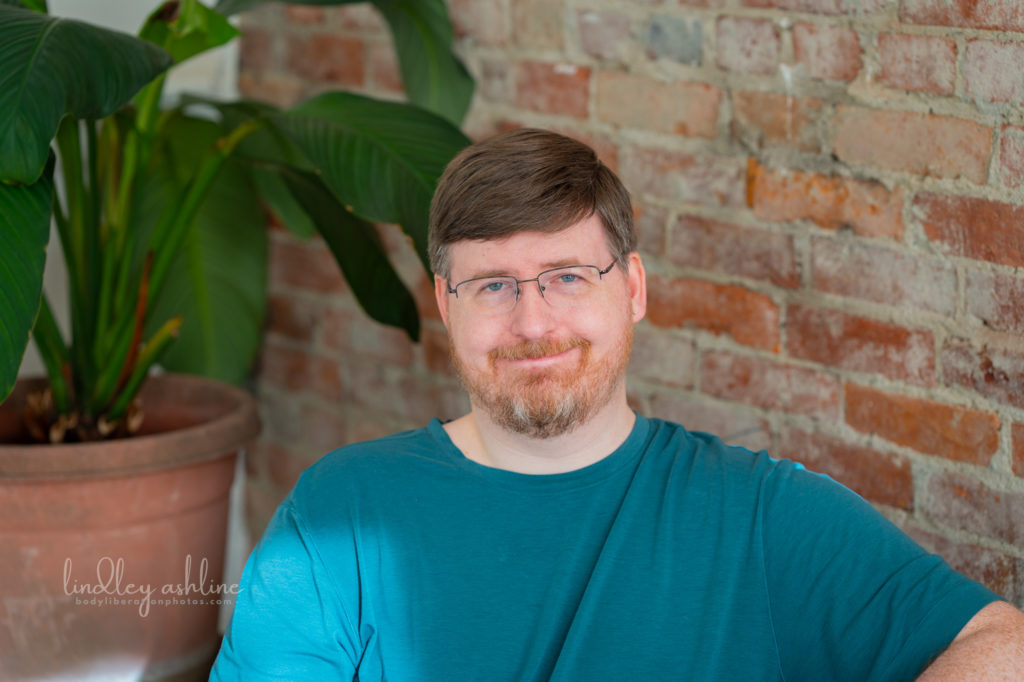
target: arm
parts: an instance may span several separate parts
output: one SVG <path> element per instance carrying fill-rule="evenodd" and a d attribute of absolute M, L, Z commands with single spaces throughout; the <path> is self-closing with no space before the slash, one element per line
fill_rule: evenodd
<path fill-rule="evenodd" d="M 1024 679 L 1024 614 L 1005 602 L 993 602 L 982 609 L 966 624 L 950 645 L 918 679 L 919 682 L 937 682 L 957 680 L 1013 681 Z"/>
<path fill-rule="evenodd" d="M 210 678 L 214 682 L 274 680 L 350 680 L 354 678 L 359 645 L 355 629 L 313 542 L 294 509 L 286 501 L 277 511 L 246 565 L 232 618 Z"/>

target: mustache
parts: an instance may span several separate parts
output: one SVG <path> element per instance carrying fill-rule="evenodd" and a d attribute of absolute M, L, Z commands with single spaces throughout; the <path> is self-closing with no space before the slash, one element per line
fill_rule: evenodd
<path fill-rule="evenodd" d="M 499 360 L 515 360 L 534 359 L 559 354 L 575 348 L 588 349 L 591 345 L 589 341 L 580 337 L 572 337 L 564 340 L 544 340 L 526 341 L 513 345 L 497 348 L 489 352 L 489 359 L 493 362 Z"/>

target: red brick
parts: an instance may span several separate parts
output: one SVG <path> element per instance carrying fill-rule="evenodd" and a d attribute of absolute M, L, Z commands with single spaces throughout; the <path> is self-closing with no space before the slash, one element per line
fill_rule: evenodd
<path fill-rule="evenodd" d="M 410 289 L 414 297 L 418 314 L 419 314 L 421 321 L 430 319 L 441 320 L 434 293 L 434 287 L 432 276 L 424 272 L 421 276 L 417 278 L 416 282 Z"/>
<path fill-rule="evenodd" d="M 333 8 L 329 10 L 337 16 L 341 27 L 345 30 L 365 37 L 376 34 L 383 35 L 388 33 L 387 25 L 378 9 L 369 3 L 363 3 Z"/>
<path fill-rule="evenodd" d="M 931 332 L 910 329 L 894 324 L 847 314 L 796 305 L 789 305 L 786 324 L 788 353 L 795 357 L 842 369 L 859 372 L 880 374 L 889 378 L 921 385 L 935 385 L 935 361 L 934 338 Z"/>
<path fill-rule="evenodd" d="M 695 346 L 693 340 L 680 338 L 668 331 L 653 328 L 647 325 L 637 327 L 629 368 L 630 375 L 669 386 L 686 389 L 692 388 L 694 381 L 694 370 Z"/>
<path fill-rule="evenodd" d="M 755 228 L 749 228 L 691 215 L 683 215 L 670 231 L 666 255 L 673 262 L 683 266 L 766 281 L 786 288 L 797 288 L 800 284 L 800 272 L 792 236 Z"/>
<path fill-rule="evenodd" d="M 955 570 L 983 584 L 991 590 L 1015 602 L 1019 601 L 1024 594 L 1021 589 L 1024 572 L 1024 561 L 987 548 L 972 544 L 958 542 L 914 526 L 903 528 L 908 535 L 927 550 L 941 556 Z"/>
<path fill-rule="evenodd" d="M 976 198 L 923 193 L 916 198 L 914 206 L 920 213 L 924 231 L 933 243 L 941 244 L 945 251 L 951 255 L 987 261 L 999 264 L 1022 267 L 1024 263 L 1024 206 Z"/>
<path fill-rule="evenodd" d="M 754 451 L 767 450 L 771 448 L 771 439 L 768 422 L 752 413 L 750 409 L 734 405 L 712 404 L 676 391 L 654 393 L 651 399 L 651 412 L 661 418 L 681 423 L 689 430 L 715 434 L 727 443 L 744 447 Z"/>
<path fill-rule="evenodd" d="M 958 339 L 947 343 L 942 352 L 941 359 L 944 380 L 947 385 L 958 385 L 970 388 L 982 395 L 1004 404 L 1024 409 L 1024 354 L 985 347 L 977 348 L 968 341 Z"/>
<path fill-rule="evenodd" d="M 319 335 L 320 343 L 323 347 L 332 351 L 343 351 L 347 354 L 351 352 L 352 346 L 350 331 L 359 321 L 359 314 L 346 309 L 328 308 L 320 312 L 319 319 Z"/>
<path fill-rule="evenodd" d="M 330 409 L 314 404 L 308 404 L 303 407 L 301 420 L 303 439 L 303 444 L 313 456 L 319 457 L 349 443 L 350 439 L 344 415 L 338 409 Z"/>
<path fill-rule="evenodd" d="M 966 295 L 968 312 L 980 319 L 985 326 L 995 330 L 1024 335 L 1024 277 L 1005 274 L 968 270 Z"/>
<path fill-rule="evenodd" d="M 1024 45 L 980 40 L 968 41 L 966 48 L 965 73 L 965 92 L 972 99 L 983 102 L 999 102 L 1019 104 L 1024 100 Z"/>
<path fill-rule="evenodd" d="M 820 238 L 811 241 L 811 277 L 813 287 L 818 291 L 896 306 L 919 308 L 946 315 L 953 315 L 956 309 L 957 291 L 957 275 L 954 267 L 945 261 L 915 255 L 858 241 Z"/>
<path fill-rule="evenodd" d="M 474 96 L 483 101 L 507 104 L 511 104 L 511 89 L 509 85 L 509 63 L 503 59 L 495 59 L 481 58 L 479 65 L 479 72 L 475 74 L 477 87 Z M 466 131 L 475 133 L 470 136 L 477 140 L 489 136 L 494 132 L 489 130 L 485 135 L 477 137 L 475 131 Z"/>
<path fill-rule="evenodd" d="M 402 421 L 394 417 L 381 415 L 370 412 L 357 412 L 353 411 L 348 414 L 348 424 L 346 434 L 347 443 L 355 443 L 382 438 L 400 431 L 406 428 Z"/>
<path fill-rule="evenodd" d="M 758 218 L 778 222 L 807 219 L 826 229 L 850 228 L 858 235 L 900 238 L 903 232 L 902 211 L 904 196 L 902 188 L 889 191 L 881 183 L 833 176 L 826 176 L 787 169 L 766 168 L 751 158 L 748 164 L 747 200 Z"/>
<path fill-rule="evenodd" d="M 251 446 L 245 449 L 244 454 L 244 464 L 246 472 L 246 477 L 254 479 L 262 479 L 267 473 L 269 469 L 269 451 L 276 447 L 264 437 L 259 437 Z"/>
<path fill-rule="evenodd" d="M 518 46 L 536 49 L 562 50 L 564 41 L 564 5 L 546 0 L 516 0 L 511 6 L 513 27 L 512 40 Z"/>
<path fill-rule="evenodd" d="M 942 95 L 953 95 L 955 86 L 957 50 L 955 41 L 951 39 L 925 36 L 894 34 L 881 34 L 878 39 L 879 58 L 882 69 L 878 81 L 890 87 Z"/>
<path fill-rule="evenodd" d="M 360 358 L 376 360 L 394 366 L 408 366 L 412 363 L 413 349 L 412 343 L 404 330 L 394 327 L 381 324 L 364 318 L 363 320 L 353 325 L 349 332 L 352 351 L 357 354 Z"/>
<path fill-rule="evenodd" d="M 902 0 L 899 15 L 901 21 L 907 23 L 1014 31 L 1024 30 L 1024 7 L 1016 0 Z"/>
<path fill-rule="evenodd" d="M 526 61 L 519 64 L 516 73 L 516 100 L 517 106 L 534 111 L 585 118 L 588 112 L 591 72 L 589 68 L 570 64 L 558 64 Z"/>
<path fill-rule="evenodd" d="M 260 437 L 272 442 L 287 443 L 296 443 L 302 440 L 302 412 L 304 408 L 303 401 L 296 399 L 296 395 L 283 391 L 267 390 L 270 385 L 260 376 L 260 385 L 259 398 L 263 430 Z"/>
<path fill-rule="evenodd" d="M 273 60 L 273 40 L 271 35 L 268 31 L 256 28 L 245 28 L 240 45 L 239 68 L 244 71 L 265 71 L 271 67 Z"/>
<path fill-rule="evenodd" d="M 732 136 L 758 148 L 778 146 L 790 147 L 801 151 L 816 152 L 821 150 L 822 101 L 818 99 L 795 97 L 773 93 L 734 91 L 732 95 L 733 113 Z"/>
<path fill-rule="evenodd" d="M 651 275 L 648 282 L 648 302 L 647 317 L 652 324 L 662 327 L 692 327 L 718 334 L 728 334 L 739 344 L 776 351 L 779 343 L 779 308 L 768 296 L 738 286 L 717 284 L 693 279 L 667 279 Z"/>
<path fill-rule="evenodd" d="M 404 87 L 394 48 L 389 42 L 374 42 L 369 45 L 368 52 L 368 71 L 370 80 L 376 89 L 398 95 L 404 93 Z"/>
<path fill-rule="evenodd" d="M 666 82 L 640 75 L 615 72 L 601 72 L 598 77 L 596 111 L 599 119 L 622 127 L 643 129 L 691 137 L 715 138 L 717 131 L 717 122 L 722 93 L 718 88 L 706 84 L 675 81 Z"/>
<path fill-rule="evenodd" d="M 469 406 L 464 392 L 461 387 L 450 384 L 436 384 L 411 376 L 405 376 L 399 385 L 402 397 L 401 410 L 399 414 L 413 427 L 422 427 L 435 417 L 444 420 L 457 418 L 467 413 Z"/>
<path fill-rule="evenodd" d="M 318 34 L 309 36 L 290 36 L 288 42 L 288 67 L 296 75 L 317 82 L 327 83 L 351 87 L 362 87 L 365 81 L 365 46 L 362 40 L 336 35 Z"/>
<path fill-rule="evenodd" d="M 630 18 L 621 12 L 613 11 L 578 10 L 576 16 L 581 48 L 585 53 L 594 58 L 607 61 L 623 59 L 627 54 L 626 50 L 632 39 L 632 27 Z"/>
<path fill-rule="evenodd" d="M 773 74 L 778 67 L 780 55 L 781 41 L 779 32 L 773 22 L 767 20 L 724 17 L 718 19 L 716 24 L 717 42 L 717 65 L 726 70 L 765 74 Z"/>
<path fill-rule="evenodd" d="M 721 351 L 708 351 L 703 354 L 700 367 L 700 392 L 720 398 L 741 402 L 766 409 L 801 414 L 822 419 L 835 420 L 839 415 L 840 383 L 836 377 L 820 371 L 753 357 L 737 355 Z"/>
<path fill-rule="evenodd" d="M 1000 421 L 996 414 L 936 402 L 931 400 L 884 392 L 871 388 L 848 383 L 845 390 L 846 422 L 854 428 L 924 453 L 983 466 L 987 465 L 999 446 Z"/>
<path fill-rule="evenodd" d="M 913 478 L 910 463 L 907 458 L 895 453 L 884 452 L 848 443 L 836 437 L 794 429 L 788 429 L 783 432 L 778 455 L 803 463 L 811 471 L 826 474 L 868 500 L 911 511 L 914 506 Z"/>
<path fill-rule="evenodd" d="M 422 330 L 421 343 L 425 364 L 428 370 L 436 374 L 453 377 L 455 373 L 450 361 L 449 342 L 447 333 L 443 330 L 438 330 L 432 327 L 426 327 Z"/>
<path fill-rule="evenodd" d="M 743 0 L 744 5 L 753 7 L 772 8 L 812 13 L 829 14 L 843 14 L 856 15 L 877 12 L 888 8 L 892 0 Z"/>
<path fill-rule="evenodd" d="M 284 8 L 288 22 L 295 25 L 313 25 L 324 24 L 326 17 L 326 13 L 323 8 L 315 7 L 289 5 Z"/>
<path fill-rule="evenodd" d="M 1019 523 L 1024 516 L 1024 493 L 995 490 L 977 480 L 957 472 L 948 472 L 933 475 L 927 484 L 930 497 L 929 516 L 936 522 L 985 537 L 1002 540 L 1012 544 L 1024 543 L 1024 524 Z"/>
<path fill-rule="evenodd" d="M 318 319 L 321 313 L 321 306 L 308 300 L 301 298 L 284 294 L 269 294 L 268 299 L 267 322 L 267 331 L 284 336 L 293 340 L 311 343 Z"/>
<path fill-rule="evenodd" d="M 302 97 L 304 90 L 304 86 L 300 79 L 293 76 L 273 76 L 260 73 L 256 74 L 244 71 L 239 74 L 238 83 L 239 92 L 245 97 L 262 101 L 284 109 L 289 108 L 298 102 Z"/>
<path fill-rule="evenodd" d="M 311 456 L 299 454 L 288 448 L 271 444 L 269 448 L 269 472 L 270 480 L 280 489 L 288 491 L 294 486 L 302 472 L 314 463 L 325 453 L 318 452 Z"/>
<path fill-rule="evenodd" d="M 403 375 L 394 371 L 384 363 L 368 362 L 353 353 L 351 356 L 344 359 L 344 373 L 347 385 L 353 387 L 350 403 L 364 408 L 397 416 L 407 417 L 407 397 L 401 385 Z"/>
<path fill-rule="evenodd" d="M 646 57 L 650 60 L 670 60 L 677 63 L 696 67 L 702 65 L 705 59 L 704 54 L 703 25 L 700 20 L 666 14 L 652 13 L 647 18 L 643 32 L 643 46 Z"/>
<path fill-rule="evenodd" d="M 868 165 L 925 176 L 943 178 L 964 178 L 978 184 L 986 182 L 992 146 L 992 130 L 984 125 L 963 119 L 914 112 L 875 110 L 843 106 L 838 108 L 835 125 L 836 132 L 834 150 L 838 158 L 844 162 Z"/>
<path fill-rule="evenodd" d="M 271 241 L 269 258 L 270 282 L 275 286 L 284 285 L 325 294 L 336 294 L 346 292 L 348 288 L 336 260 L 320 239 L 304 243 L 298 243 L 285 236 L 279 239 L 275 236 Z"/>
<path fill-rule="evenodd" d="M 1012 442 L 1012 469 L 1015 474 L 1020 477 L 1024 477 L 1024 423 L 1014 423 L 1011 428 Z"/>
<path fill-rule="evenodd" d="M 331 359 L 302 350 L 277 344 L 271 341 L 264 344 L 261 354 L 259 373 L 262 380 L 297 393 L 311 392 L 327 400 L 336 401 L 343 399 L 345 395 L 335 362 Z"/>
<path fill-rule="evenodd" d="M 245 512 L 245 526 L 248 532 L 250 545 L 259 539 L 276 509 L 288 492 L 280 490 L 266 482 L 249 480 L 246 486 L 244 498 Z"/>
<path fill-rule="evenodd" d="M 668 217 L 668 210 L 664 207 L 651 204 L 645 204 L 634 202 L 633 205 L 635 230 L 638 236 L 638 249 L 643 253 L 659 256 L 665 253 L 665 246 Z"/>
<path fill-rule="evenodd" d="M 1024 127 L 1018 127 L 1004 126 L 1000 143 L 1000 178 L 1003 185 L 1009 188 L 1016 188 L 1024 186 Z"/>
<path fill-rule="evenodd" d="M 738 207 L 743 205 L 745 192 L 745 173 L 742 161 L 735 158 L 700 156 L 663 149 L 638 147 L 628 151 L 623 158 L 621 176 L 625 184 L 637 197 L 646 194 L 662 199 L 678 202 L 692 202 L 705 205 Z"/>
<path fill-rule="evenodd" d="M 795 58 L 810 78 L 849 82 L 856 78 L 862 67 L 861 48 L 857 33 L 853 29 L 806 23 L 797 23 L 793 28 L 793 39 Z"/>
<path fill-rule="evenodd" d="M 449 0 L 449 13 L 455 35 L 460 38 L 465 37 L 471 37 L 473 41 L 481 45 L 490 46 L 502 46 L 507 42 L 509 31 L 503 6 L 498 0 Z"/>

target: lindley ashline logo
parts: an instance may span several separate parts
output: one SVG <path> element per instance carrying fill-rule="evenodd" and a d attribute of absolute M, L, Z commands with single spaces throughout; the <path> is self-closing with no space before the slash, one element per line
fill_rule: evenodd
<path fill-rule="evenodd" d="M 126 566 L 123 558 L 102 557 L 96 564 L 96 583 L 82 583 L 72 579 L 73 563 L 70 557 L 65 559 L 63 570 L 63 588 L 66 596 L 74 596 L 76 604 L 99 605 L 137 605 L 141 617 L 148 616 L 151 606 L 222 604 L 226 595 L 238 595 L 239 588 L 237 584 L 215 584 L 207 581 L 209 566 L 205 556 L 200 562 L 198 568 L 198 580 L 193 580 L 193 561 L 191 555 L 186 555 L 184 567 L 184 582 L 176 584 L 166 584 L 158 588 L 150 584 L 128 582 L 125 576 Z"/>

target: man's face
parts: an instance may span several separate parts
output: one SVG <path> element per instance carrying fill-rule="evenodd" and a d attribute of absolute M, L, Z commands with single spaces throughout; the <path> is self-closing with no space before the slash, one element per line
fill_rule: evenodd
<path fill-rule="evenodd" d="M 615 398 L 625 400 L 624 375 L 631 349 L 633 325 L 643 317 L 647 305 L 643 266 L 637 253 L 629 256 L 627 273 L 617 263 L 600 281 L 585 302 L 571 307 L 553 307 L 541 296 L 537 282 L 523 282 L 518 301 L 510 312 L 484 316 L 470 314 L 465 302 L 447 291 L 448 282 L 435 276 L 435 295 L 449 334 L 453 363 L 469 393 L 474 409 L 483 409 L 494 422 L 511 431 L 540 439 L 564 434 L 584 422 Z M 451 285 L 480 276 L 509 275 L 521 280 L 534 278 L 542 271 L 569 265 L 594 265 L 603 270 L 615 259 L 608 247 L 600 218 L 596 214 L 557 233 L 523 232 L 498 240 L 457 242 L 450 247 Z"/>

